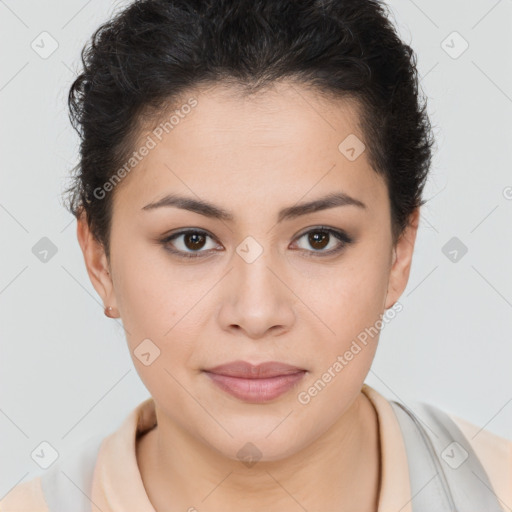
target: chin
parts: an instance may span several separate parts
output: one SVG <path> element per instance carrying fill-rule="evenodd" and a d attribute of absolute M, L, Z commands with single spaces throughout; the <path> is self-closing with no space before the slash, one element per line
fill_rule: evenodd
<path fill-rule="evenodd" d="M 205 439 L 209 446 L 227 458 L 240 461 L 248 467 L 252 467 L 257 462 L 269 462 L 282 460 L 293 455 L 298 452 L 308 444 L 306 439 L 297 439 L 297 431 L 292 424 L 284 425 L 289 419 L 280 424 L 285 416 L 281 417 L 273 416 L 264 422 L 238 422 L 237 426 L 226 427 L 232 436 L 222 434 L 214 439 Z"/>

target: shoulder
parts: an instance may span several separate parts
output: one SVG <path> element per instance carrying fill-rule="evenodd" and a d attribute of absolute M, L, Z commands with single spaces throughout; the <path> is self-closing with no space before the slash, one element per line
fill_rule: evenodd
<path fill-rule="evenodd" d="M 50 510 L 72 510 L 76 512 L 89 511 L 90 503 L 85 496 L 91 494 L 87 490 L 91 487 L 92 479 L 100 446 L 104 439 L 102 435 L 95 435 L 80 444 L 69 454 L 62 459 L 56 462 L 42 474 L 27 481 L 18 484 L 7 493 L 0 501 L 0 512 L 50 512 Z"/>
<path fill-rule="evenodd" d="M 0 501 L 0 512 L 18 512 L 22 511 L 39 512 L 49 512 L 48 506 L 45 500 L 41 484 L 41 477 L 39 476 L 25 482 L 21 483 L 17 485 L 6 494 Z"/>
<path fill-rule="evenodd" d="M 512 504 L 512 440 L 501 437 L 483 428 L 479 427 L 464 419 L 449 413 L 449 416 L 459 428 L 477 455 L 489 478 L 493 486 L 495 493 L 500 500 L 507 504 Z"/>

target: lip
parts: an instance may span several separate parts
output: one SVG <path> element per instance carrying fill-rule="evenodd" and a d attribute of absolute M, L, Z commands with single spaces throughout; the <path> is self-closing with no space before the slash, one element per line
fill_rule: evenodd
<path fill-rule="evenodd" d="M 204 370 L 202 371 L 221 389 L 227 393 L 243 401 L 253 403 L 261 403 L 273 400 L 287 392 L 297 384 L 306 373 L 305 369 L 283 363 L 272 361 L 254 365 L 244 361 L 236 361 Z"/>

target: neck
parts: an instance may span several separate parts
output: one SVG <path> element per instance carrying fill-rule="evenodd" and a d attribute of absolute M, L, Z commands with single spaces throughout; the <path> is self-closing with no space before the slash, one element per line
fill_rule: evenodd
<path fill-rule="evenodd" d="M 225 457 L 158 415 L 158 426 L 139 439 L 137 446 L 137 458 L 143 482 L 150 500 L 156 511 L 201 510 L 229 512 L 242 509 L 246 511 L 328 510 L 375 512 L 377 508 L 380 483 L 380 449 L 377 414 L 368 398 L 361 392 L 347 412 L 324 434 L 304 449 L 286 458 L 275 461 L 259 461 L 250 467 Z"/>

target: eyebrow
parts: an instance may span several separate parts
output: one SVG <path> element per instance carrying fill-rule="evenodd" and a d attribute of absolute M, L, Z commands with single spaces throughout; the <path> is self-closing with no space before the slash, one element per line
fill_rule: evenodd
<path fill-rule="evenodd" d="M 339 192 L 330 194 L 312 201 L 298 204 L 280 210 L 278 214 L 278 222 L 295 218 L 323 210 L 346 205 L 355 206 L 362 209 L 366 209 L 366 205 L 358 199 L 354 198 L 343 192 Z M 204 216 L 225 221 L 234 221 L 233 214 L 213 204 L 200 200 L 189 197 L 173 194 L 169 194 L 164 197 L 143 207 L 142 210 L 148 211 L 163 207 L 174 207 L 183 209 L 197 213 Z"/>

